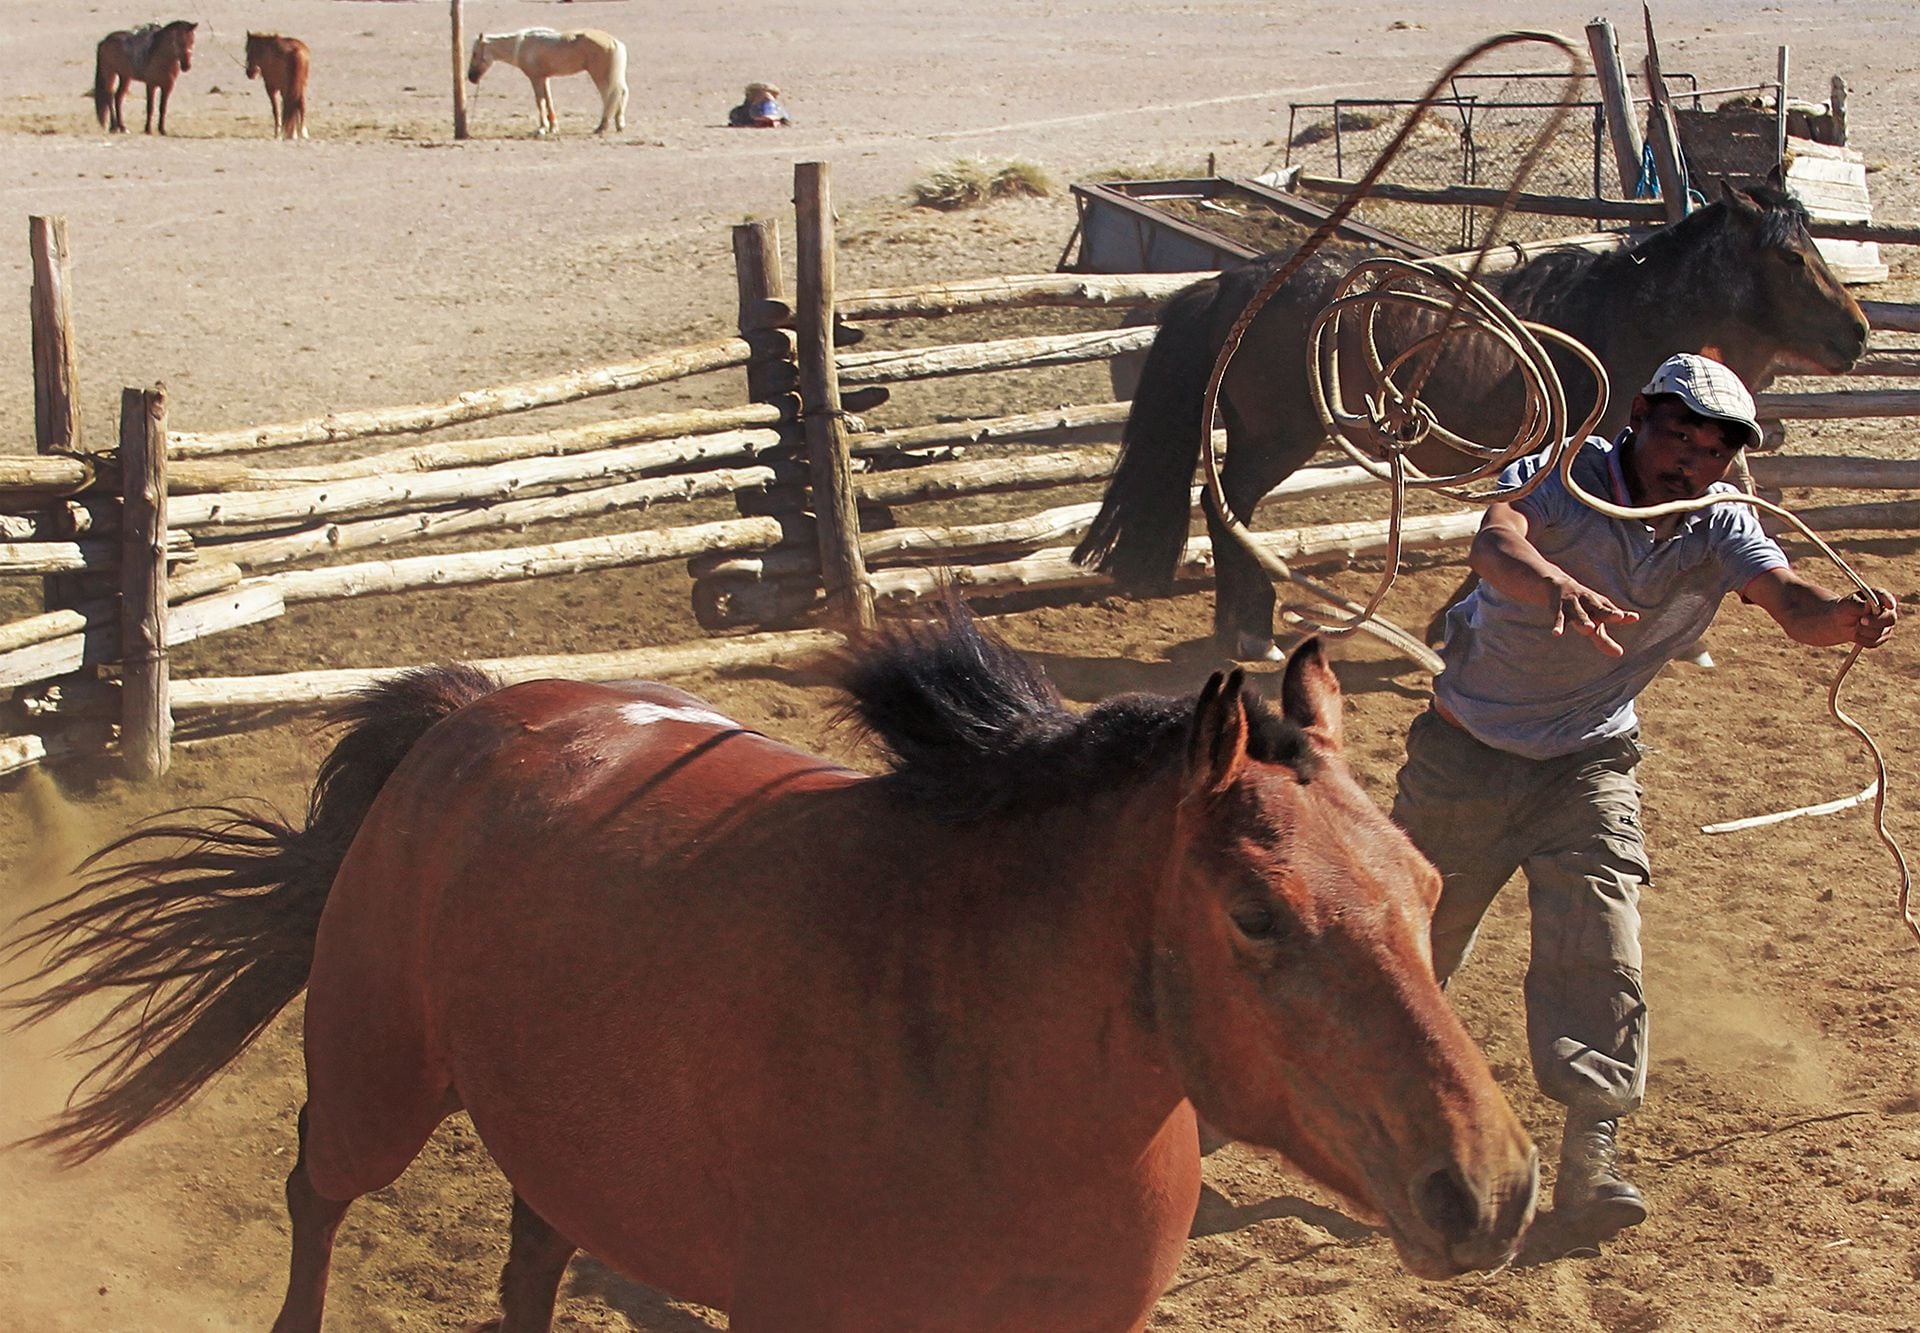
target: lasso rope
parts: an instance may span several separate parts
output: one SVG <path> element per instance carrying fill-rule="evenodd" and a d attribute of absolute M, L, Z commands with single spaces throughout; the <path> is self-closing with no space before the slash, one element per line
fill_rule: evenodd
<path fill-rule="evenodd" d="M 1291 603 L 1281 608 L 1289 622 L 1309 631 L 1340 638 L 1368 625 L 1396 579 L 1407 487 L 1429 488 L 1466 503 L 1512 502 L 1555 472 L 1574 498 L 1611 518 L 1650 521 L 1723 503 L 1744 503 L 1780 518 L 1806 537 L 1852 581 L 1869 607 L 1883 606 L 1879 596 L 1831 546 L 1788 510 L 1757 496 L 1717 494 L 1647 506 L 1621 506 L 1583 490 L 1572 476 L 1573 461 L 1605 411 L 1610 386 L 1604 368 L 1590 350 L 1567 334 L 1519 318 L 1478 282 L 1478 275 L 1527 177 L 1565 120 L 1586 61 L 1567 39 L 1551 33 L 1523 31 L 1499 35 L 1475 46 L 1439 75 L 1372 167 L 1292 256 L 1265 281 L 1227 331 L 1206 386 L 1201 423 L 1207 492 L 1223 527 L 1270 577 L 1302 585 L 1354 613 L 1345 621 L 1323 622 Z M 1569 73 L 1553 116 L 1527 150 L 1481 244 L 1464 274 L 1444 265 L 1395 259 L 1365 260 L 1343 279 L 1309 331 L 1309 383 L 1324 429 L 1355 462 L 1390 485 L 1388 560 L 1375 592 L 1362 607 L 1299 577 L 1255 539 L 1228 503 L 1211 441 L 1225 372 L 1253 320 L 1367 196 L 1452 78 L 1481 56 L 1511 44 L 1551 45 L 1568 60 Z M 1464 439 L 1441 425 L 1419 396 L 1447 340 L 1463 330 L 1490 338 L 1516 360 L 1526 397 L 1509 443 L 1495 448 Z M 1894 860 L 1899 876 L 1898 911 L 1918 942 L 1909 864 L 1884 823 L 1888 769 L 1873 737 L 1839 706 L 1839 689 L 1863 650 L 1856 644 L 1828 687 L 1828 713 L 1864 744 L 1874 764 L 1876 780 L 1858 795 L 1828 805 L 1840 809 L 1873 798 L 1875 832 Z M 1361 414 L 1348 410 L 1340 388 L 1339 327 L 1347 319 L 1362 320 L 1366 367 L 1373 388 Z M 1543 343 L 1574 355 L 1596 380 L 1596 402 L 1577 428 L 1570 429 L 1565 389 Z M 1438 327 L 1384 362 L 1377 337 L 1381 312 L 1391 307 L 1440 315 Z M 1407 451 L 1431 438 L 1474 460 L 1457 474 L 1427 474 L 1406 460 Z M 1553 462 L 1517 488 L 1469 489 L 1514 461 L 1545 449 Z M 1419 644 L 1421 662 L 1437 672 L 1439 660 Z M 1411 365 L 1413 377 L 1403 391 L 1394 376 Z"/>

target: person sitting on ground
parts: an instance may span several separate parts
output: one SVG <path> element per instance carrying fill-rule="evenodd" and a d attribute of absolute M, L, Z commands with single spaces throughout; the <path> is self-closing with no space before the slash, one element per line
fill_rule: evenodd
<path fill-rule="evenodd" d="M 1748 505 L 1725 503 L 1649 521 L 1609 517 L 1579 501 L 1555 471 L 1521 499 L 1489 505 L 1468 560 L 1483 581 L 1452 611 L 1431 707 L 1412 722 L 1392 816 L 1442 874 L 1442 890 L 1431 925 L 1432 967 L 1443 985 L 1467 957 L 1484 914 L 1517 868 L 1527 874 L 1532 952 L 1523 990 L 1531 1061 L 1540 1090 L 1567 1108 L 1553 1211 L 1575 1236 L 1595 1244 L 1645 1219 L 1647 1203 L 1616 1165 L 1616 1121 L 1641 1105 L 1647 1074 L 1647 1020 L 1637 902 L 1651 879 L 1640 815 L 1637 697 L 1663 666 L 1704 631 L 1729 591 L 1765 610 L 1790 638 L 1803 644 L 1881 646 L 1898 618 L 1890 593 L 1838 595 L 1796 574 Z M 1571 472 L 1585 492 L 1634 508 L 1739 491 L 1722 482 L 1740 449 L 1760 439 L 1752 397 L 1734 372 L 1716 361 L 1684 352 L 1665 361 L 1631 405 L 1629 425 L 1613 443 L 1594 437 L 1579 447 Z M 1499 483 L 1515 489 L 1546 467 L 1544 452 L 1507 467 Z"/>
<path fill-rule="evenodd" d="M 771 84 L 755 82 L 746 85 L 743 102 L 730 110 L 728 120 L 731 127 L 767 128 L 790 126 L 793 122 L 779 102 L 780 90 Z"/>

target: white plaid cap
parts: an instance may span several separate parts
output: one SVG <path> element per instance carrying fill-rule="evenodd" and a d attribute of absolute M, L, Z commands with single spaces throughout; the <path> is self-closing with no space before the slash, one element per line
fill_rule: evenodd
<path fill-rule="evenodd" d="M 1746 432 L 1748 445 L 1761 440 L 1754 401 L 1748 389 L 1735 372 L 1717 360 L 1691 353 L 1678 353 L 1664 361 L 1641 392 L 1643 396 L 1669 394 L 1677 396 L 1698 415 L 1738 425 Z"/>

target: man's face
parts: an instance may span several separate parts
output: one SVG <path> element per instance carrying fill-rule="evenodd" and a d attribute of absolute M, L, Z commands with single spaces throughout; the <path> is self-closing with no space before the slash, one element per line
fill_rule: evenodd
<path fill-rule="evenodd" d="M 1636 504 L 1649 505 L 1699 497 L 1726 475 L 1738 450 L 1722 423 L 1697 416 L 1680 403 L 1669 399 L 1651 405 L 1644 397 L 1636 396 L 1629 413 L 1634 438 L 1624 468 L 1629 489 Z"/>

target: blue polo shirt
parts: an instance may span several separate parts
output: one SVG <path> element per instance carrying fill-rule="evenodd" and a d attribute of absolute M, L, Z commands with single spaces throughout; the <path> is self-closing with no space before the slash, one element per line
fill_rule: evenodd
<path fill-rule="evenodd" d="M 1513 505 L 1527 516 L 1532 544 L 1577 580 L 1641 616 L 1636 623 L 1608 627 L 1626 655 L 1613 659 L 1571 628 L 1560 638 L 1552 636 L 1553 610 L 1518 603 L 1484 581 L 1449 613 L 1443 670 L 1434 682 L 1436 698 L 1471 734 L 1489 746 L 1539 760 L 1570 754 L 1638 727 L 1635 699 L 1664 664 L 1704 633 L 1725 597 L 1768 570 L 1789 566 L 1783 551 L 1762 529 L 1751 505 L 1718 504 L 1684 515 L 1672 536 L 1658 540 L 1647 522 L 1609 518 L 1577 500 L 1555 472 Z M 1573 476 L 1584 491 L 1631 505 L 1620 463 L 1620 440 L 1587 439 L 1574 460 Z M 1510 465 L 1500 476 L 1501 485 L 1515 488 L 1546 466 L 1545 451 Z M 1716 482 L 1709 494 L 1740 495 L 1734 486 Z"/>

